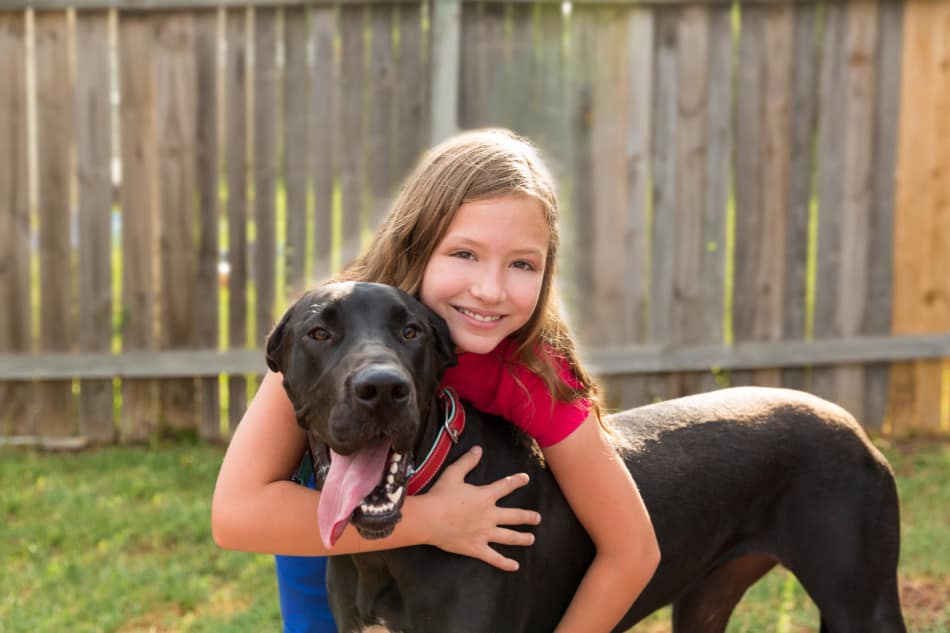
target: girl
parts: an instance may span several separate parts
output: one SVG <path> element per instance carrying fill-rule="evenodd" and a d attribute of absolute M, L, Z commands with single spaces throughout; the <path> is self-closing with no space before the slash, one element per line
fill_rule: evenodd
<path fill-rule="evenodd" d="M 646 585 L 659 561 L 659 550 L 649 517 L 635 484 L 607 438 L 594 383 L 581 366 L 552 290 L 558 244 L 557 207 L 552 180 L 533 146 L 503 129 L 465 132 L 428 151 L 409 178 L 366 254 L 347 267 L 337 279 L 387 282 L 415 295 L 446 320 L 459 354 L 459 363 L 443 379 L 477 408 L 506 417 L 536 439 L 564 495 L 596 545 L 596 555 L 555 633 L 610 631 Z M 365 541 L 350 527 L 330 551 L 324 547 L 314 528 L 319 492 L 286 481 L 306 447 L 278 374 L 268 373 L 231 441 L 219 475 L 212 506 L 213 537 L 222 548 L 306 556 L 349 553 L 427 543 L 513 571 L 518 565 L 495 550 L 489 544 L 531 545 L 532 535 L 502 526 L 538 523 L 542 518 L 532 511 L 497 507 L 495 501 L 528 482 L 522 473 L 482 487 L 464 484 L 464 477 L 480 460 L 477 448 L 449 467 L 429 493 L 407 499 L 397 529 L 386 539 Z"/>

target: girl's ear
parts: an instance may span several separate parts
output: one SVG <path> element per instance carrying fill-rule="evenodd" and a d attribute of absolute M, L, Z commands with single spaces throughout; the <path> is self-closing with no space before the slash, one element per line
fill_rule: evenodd
<path fill-rule="evenodd" d="M 290 306 L 281 319 L 267 337 L 265 349 L 265 357 L 268 368 L 275 372 L 282 372 L 284 364 L 283 351 L 284 349 L 283 342 L 286 330 L 294 307 Z"/>

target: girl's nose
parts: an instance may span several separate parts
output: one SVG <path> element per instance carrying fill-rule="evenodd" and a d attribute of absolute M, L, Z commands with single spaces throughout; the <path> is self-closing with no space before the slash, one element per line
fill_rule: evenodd
<path fill-rule="evenodd" d="M 470 292 L 476 298 L 486 303 L 498 303 L 504 300 L 506 292 L 504 285 L 503 274 L 499 273 L 492 273 L 481 277 L 473 282 Z"/>

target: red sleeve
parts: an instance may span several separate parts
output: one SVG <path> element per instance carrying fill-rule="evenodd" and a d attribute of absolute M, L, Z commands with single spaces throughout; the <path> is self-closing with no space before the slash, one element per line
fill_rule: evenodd
<path fill-rule="evenodd" d="M 505 359 L 513 350 L 515 344 L 505 341 L 489 354 L 464 353 L 459 355 L 457 365 L 446 371 L 442 383 L 452 386 L 463 400 L 469 401 L 476 409 L 505 418 L 533 437 L 542 448 L 558 443 L 572 433 L 590 414 L 590 403 L 585 399 L 569 402 L 556 401 L 541 378 L 523 365 L 515 365 L 514 370 L 518 379 L 506 368 Z M 575 387 L 579 384 L 565 359 L 557 359 L 560 377 L 568 386 Z"/>

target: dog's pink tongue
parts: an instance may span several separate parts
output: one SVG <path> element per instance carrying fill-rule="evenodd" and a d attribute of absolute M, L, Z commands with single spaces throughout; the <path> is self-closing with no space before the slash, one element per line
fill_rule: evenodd
<path fill-rule="evenodd" d="M 388 440 L 381 440 L 349 456 L 339 455 L 331 450 L 331 463 L 321 494 L 318 507 L 318 526 L 324 545 L 329 548 L 338 540 L 357 505 L 380 483 L 391 444 Z"/>

